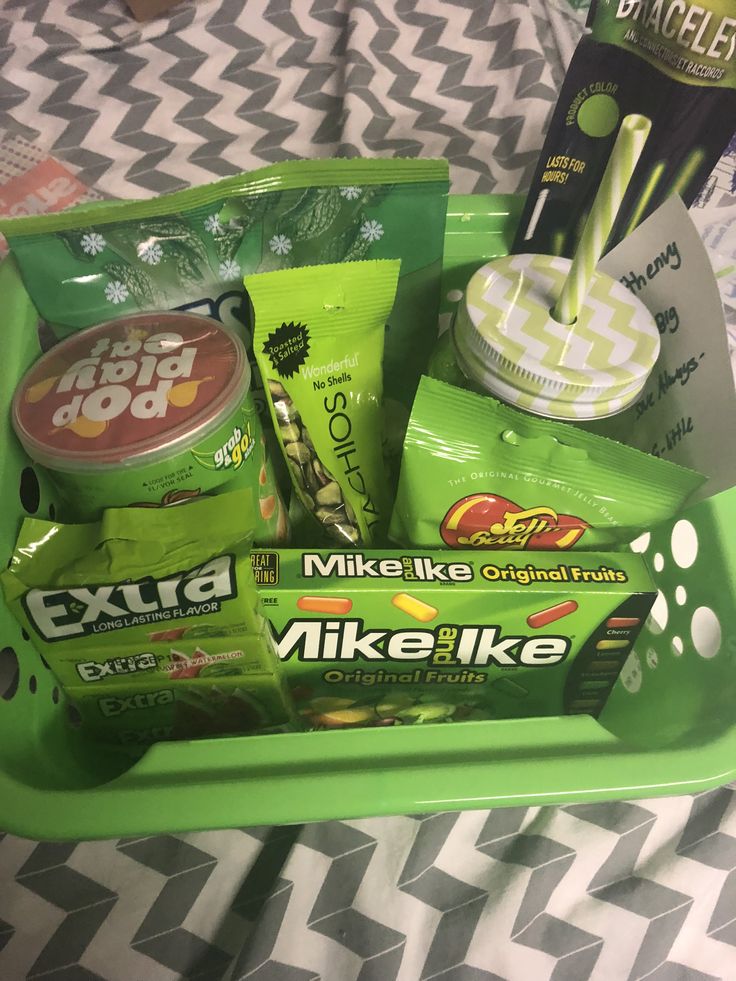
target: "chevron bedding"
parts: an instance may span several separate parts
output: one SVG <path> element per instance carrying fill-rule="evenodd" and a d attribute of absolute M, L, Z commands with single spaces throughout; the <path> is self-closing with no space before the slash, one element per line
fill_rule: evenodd
<path fill-rule="evenodd" d="M 0 834 L 0 978 L 57 981 L 238 981 L 497 981 L 581 981 L 585 979 L 689 981 L 736 978 L 736 791 L 726 786 L 694 797 L 373 819 L 72 844 L 38 843 Z M 454 192 L 522 190 L 528 184 L 549 113 L 585 18 L 586 0 L 203 0 L 180 3 L 162 18 L 138 25 L 121 0 L 3 0 L 0 9 L 0 131 L 23 137 L 56 157 L 103 195 L 139 196 L 162 192 L 285 158 L 355 153 L 367 155 L 444 155 L 450 159 Z M 697 220 L 717 265 L 733 262 L 735 145 L 720 164 L 717 200 Z M 734 301 L 733 280 L 720 280 L 729 316 Z"/>

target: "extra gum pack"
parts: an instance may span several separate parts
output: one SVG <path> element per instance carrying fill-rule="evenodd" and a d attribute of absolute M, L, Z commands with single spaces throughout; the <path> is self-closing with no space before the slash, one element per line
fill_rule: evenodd
<path fill-rule="evenodd" d="M 651 607 L 656 593 L 641 557 L 626 553 L 580 553 L 574 558 L 543 553 L 406 550 L 375 552 L 341 551 L 254 550 L 252 560 L 263 607 L 273 626 L 285 675 L 303 722 L 310 727 L 331 728 L 571 714 L 599 715 Z"/>
<path fill-rule="evenodd" d="M 259 605 L 250 559 L 251 533 L 241 527 L 253 527 L 253 497 L 247 489 L 216 497 L 205 497 L 171 508 L 108 508 L 99 522 L 71 525 L 29 517 L 23 522 L 9 568 L 0 573 L 0 587 L 9 606 L 77 710 L 81 724 L 98 739 L 136 748 L 158 740 L 291 727 L 291 706 L 281 678 L 274 643 Z"/>

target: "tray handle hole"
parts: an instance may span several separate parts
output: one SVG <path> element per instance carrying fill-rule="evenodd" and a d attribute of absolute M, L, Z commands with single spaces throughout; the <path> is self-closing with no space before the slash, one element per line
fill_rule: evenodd
<path fill-rule="evenodd" d="M 67 703 L 66 709 L 67 713 L 67 720 L 70 727 L 74 729 L 80 728 L 82 721 L 82 716 L 76 706 L 71 703 Z"/>
<path fill-rule="evenodd" d="M 15 695 L 18 689 L 19 681 L 19 662 L 15 651 L 11 646 L 7 646 L 0 650 L 0 696 L 6 701 L 10 701 Z"/>

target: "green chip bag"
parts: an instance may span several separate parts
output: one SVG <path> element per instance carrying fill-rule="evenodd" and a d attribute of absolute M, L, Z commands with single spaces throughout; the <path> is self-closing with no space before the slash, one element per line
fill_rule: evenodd
<path fill-rule="evenodd" d="M 385 383 L 387 395 L 408 408 L 436 336 L 446 208 L 449 179 L 447 161 L 431 159 L 350 159 L 288 161 L 146 201 L 109 201 L 50 215 L 0 220 L 0 232 L 6 236 L 17 259 L 28 293 L 57 338 L 119 315 L 141 311 L 181 309 L 214 317 L 249 338 L 251 324 L 242 286 L 243 275 L 299 266 L 366 259 L 401 259 L 401 270 L 394 316 L 386 342 Z"/>
<path fill-rule="evenodd" d="M 250 491 L 236 491 L 217 498 L 202 498 L 167 509 L 108 509 L 98 523 L 70 525 L 27 517 L 23 523 L 8 569 L 0 573 L 0 584 L 9 607 L 64 688 L 77 700 L 81 692 L 109 694 L 120 708 L 108 712 L 111 719 L 127 711 L 125 731 L 135 730 L 136 709 L 172 701 L 171 691 L 223 680 L 261 694 L 261 726 L 286 725 L 291 715 L 280 677 L 278 660 L 270 631 L 260 608 L 250 561 L 251 533 L 243 530 L 253 509 Z"/>
<path fill-rule="evenodd" d="M 706 478 L 695 472 L 577 428 L 522 413 L 499 402 L 426 377 L 420 382 L 406 437 L 397 496 L 389 536 L 400 544 L 421 547 L 523 550 L 607 549 L 623 546 L 643 532 L 672 517 Z"/>
<path fill-rule="evenodd" d="M 367 545 L 381 538 L 388 520 L 388 485 L 382 453 L 381 372 L 385 326 L 392 312 L 400 262 L 381 260 L 297 268 L 245 277 L 255 316 L 254 349 L 260 371 L 268 390 L 273 421 L 299 502 L 314 519 L 315 528 L 343 546 Z"/>

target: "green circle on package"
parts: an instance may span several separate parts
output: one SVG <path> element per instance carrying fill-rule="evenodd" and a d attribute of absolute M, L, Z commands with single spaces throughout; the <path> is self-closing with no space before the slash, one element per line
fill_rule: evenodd
<path fill-rule="evenodd" d="M 581 130 L 590 137 L 601 138 L 608 136 L 617 126 L 619 119 L 619 107 L 615 99 L 609 95 L 600 93 L 588 97 L 579 108 L 577 115 L 577 122 Z"/>

